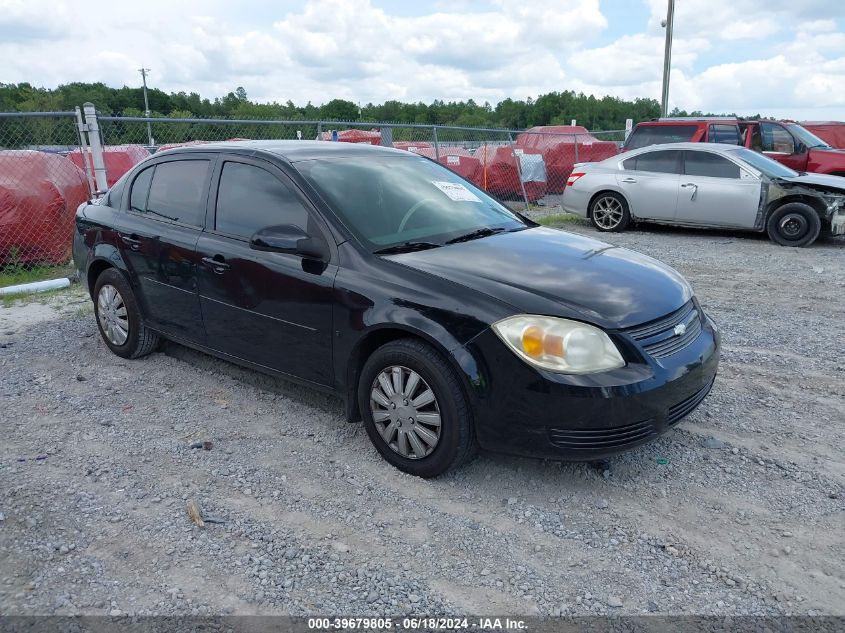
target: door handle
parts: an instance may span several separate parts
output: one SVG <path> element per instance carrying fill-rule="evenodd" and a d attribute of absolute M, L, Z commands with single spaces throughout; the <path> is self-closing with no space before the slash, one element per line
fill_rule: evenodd
<path fill-rule="evenodd" d="M 217 256 L 215 257 L 203 257 L 201 261 L 205 265 L 210 268 L 217 274 L 222 274 L 231 267 L 226 263 L 222 256 Z"/>
<path fill-rule="evenodd" d="M 634 178 L 630 177 L 625 177 L 627 178 L 623 178 L 621 182 L 626 183 L 635 183 L 638 181 Z"/>
<path fill-rule="evenodd" d="M 129 236 L 121 235 L 121 241 L 128 246 L 133 250 L 139 250 L 142 243 L 138 236 L 134 234 Z"/>
<path fill-rule="evenodd" d="M 690 188 L 692 189 L 691 200 L 694 200 L 696 197 L 698 187 L 697 184 L 693 183 L 685 183 L 680 185 L 683 188 Z"/>

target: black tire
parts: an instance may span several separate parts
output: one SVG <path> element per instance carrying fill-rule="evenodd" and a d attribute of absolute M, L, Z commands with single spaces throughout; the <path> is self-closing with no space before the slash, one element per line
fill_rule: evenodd
<path fill-rule="evenodd" d="M 123 358 L 132 359 L 147 355 L 156 350 L 160 343 L 160 338 L 159 334 L 149 329 L 144 323 L 134 294 L 128 282 L 122 273 L 113 268 L 108 268 L 101 273 L 95 283 L 93 296 L 96 322 L 103 340 L 113 353 Z M 128 331 L 125 341 L 121 344 L 114 342 L 104 329 L 100 313 L 101 309 L 99 298 L 105 285 L 116 289 L 122 299 L 125 308 Z"/>
<path fill-rule="evenodd" d="M 600 232 L 622 232 L 631 224 L 631 217 L 628 203 L 622 195 L 609 191 L 605 191 L 596 195 L 590 203 L 589 214 L 592 224 Z M 619 215 L 611 211 L 612 207 L 616 209 Z"/>
<path fill-rule="evenodd" d="M 766 227 L 769 238 L 774 242 L 783 246 L 804 247 L 813 243 L 819 235 L 821 228 L 821 221 L 816 211 L 809 205 L 799 202 L 790 202 L 779 207 L 770 215 Z"/>
<path fill-rule="evenodd" d="M 457 468 L 471 460 L 477 450 L 472 413 L 458 375 L 434 348 L 424 342 L 414 339 L 400 339 L 386 344 L 375 351 L 364 364 L 358 384 L 358 400 L 366 431 L 375 447 L 385 460 L 400 470 L 413 475 L 428 478 L 437 476 L 451 469 Z M 421 458 L 404 457 L 386 441 L 377 427 L 371 407 L 371 393 L 380 373 L 394 366 L 400 366 L 417 373 L 433 392 L 439 409 L 440 425 L 440 436 L 431 453 Z"/>

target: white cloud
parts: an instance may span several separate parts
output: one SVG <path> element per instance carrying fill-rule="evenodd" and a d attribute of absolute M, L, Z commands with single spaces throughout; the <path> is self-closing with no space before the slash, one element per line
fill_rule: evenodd
<path fill-rule="evenodd" d="M 151 84 L 167 91 L 194 91 L 210 97 L 223 95 L 242 84 L 252 99 L 321 103 L 337 96 L 357 101 L 460 99 L 495 102 L 506 97 L 521 98 L 564 89 L 629 98 L 659 96 L 664 32 L 658 22 L 665 16 L 666 0 L 643 0 L 651 8 L 647 24 L 609 24 L 598 0 L 572 0 L 556 3 L 539 0 L 437 1 L 425 12 L 418 4 L 410 17 L 374 6 L 370 0 L 305 0 L 287 11 L 270 2 L 248 5 L 220 0 L 145 0 L 143 12 L 132 4 L 88 0 L 84 15 L 97 17 L 95 28 L 83 26 L 77 4 L 68 1 L 0 0 L 0 55 L 3 81 L 52 86 L 72 81 L 103 81 L 111 85 L 138 85 L 140 65 L 152 68 Z M 671 103 L 688 110 L 776 112 L 794 110 L 793 116 L 819 111 L 845 119 L 845 38 L 826 0 L 680 0 L 676 6 Z M 619 35 L 610 42 L 597 43 L 610 28 Z"/>
<path fill-rule="evenodd" d="M 833 8 L 839 0 L 736 0 L 680 0 L 675 4 L 674 23 L 674 34 L 680 37 L 702 37 L 725 40 L 751 40 L 764 41 L 779 33 L 792 28 L 797 21 L 814 20 L 827 20 L 835 15 Z M 666 18 L 667 0 L 646 0 L 651 10 L 649 29 L 662 31 L 660 21 Z"/>

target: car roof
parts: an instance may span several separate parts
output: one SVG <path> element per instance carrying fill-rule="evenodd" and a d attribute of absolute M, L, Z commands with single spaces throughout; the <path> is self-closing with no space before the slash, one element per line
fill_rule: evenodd
<path fill-rule="evenodd" d="M 665 119 L 644 121 L 637 123 L 635 127 L 677 126 L 679 125 L 700 127 L 715 123 L 721 123 L 726 124 L 737 123 L 736 119 L 713 118 L 711 119 L 701 118 L 703 119 Z"/>
<path fill-rule="evenodd" d="M 717 151 L 721 152 L 739 149 L 743 149 L 742 146 L 732 144 L 722 143 L 690 142 L 678 142 L 674 143 L 664 143 L 654 144 L 631 150 L 625 153 L 630 153 L 647 151 L 668 150 L 672 149 L 681 150 Z"/>
<path fill-rule="evenodd" d="M 170 149 L 161 154 L 169 154 L 200 153 L 214 151 L 242 153 L 246 150 L 254 154 L 271 153 L 293 162 L 323 158 L 334 158 L 364 156 L 413 156 L 413 153 L 391 148 L 361 143 L 351 143 L 327 141 L 292 140 L 248 140 L 246 141 L 229 141 L 201 144 Z"/>

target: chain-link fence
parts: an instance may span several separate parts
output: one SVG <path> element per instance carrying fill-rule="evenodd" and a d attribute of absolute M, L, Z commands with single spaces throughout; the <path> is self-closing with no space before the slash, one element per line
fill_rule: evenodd
<path fill-rule="evenodd" d="M 361 143 L 388 146 L 424 155 L 443 164 L 484 190 L 522 211 L 530 209 L 534 214 L 554 211 L 559 205 L 559 199 L 575 163 L 602 160 L 617 153 L 625 134 L 624 130 L 591 133 L 581 126 L 545 126 L 523 131 L 503 129 L 362 122 L 226 119 L 118 117 L 99 116 L 106 151 L 126 152 L 129 145 L 143 146 L 153 152 L 183 145 L 245 139 L 298 139 Z"/>
<path fill-rule="evenodd" d="M 591 132 L 580 126 L 547 126 L 521 130 L 411 124 L 330 121 L 140 117 L 121 117 L 97 115 L 93 106 L 86 103 L 84 121 L 80 112 L 41 113 L 0 113 L 0 268 L 66 263 L 69 257 L 74 213 L 79 203 L 106 190 L 134 165 L 153 153 L 180 146 L 235 140 L 315 140 L 362 143 L 392 147 L 423 155 L 444 165 L 513 208 L 536 217 L 560 212 L 560 198 L 575 164 L 602 160 L 618 153 L 625 131 Z"/>
<path fill-rule="evenodd" d="M 83 166 L 68 158 L 72 153 L 80 151 L 79 115 L 75 112 L 50 113 L 0 113 L 0 280 L 7 282 L 30 276 L 33 267 L 62 265 L 69 261 L 75 210 L 90 197 L 89 181 Z"/>

